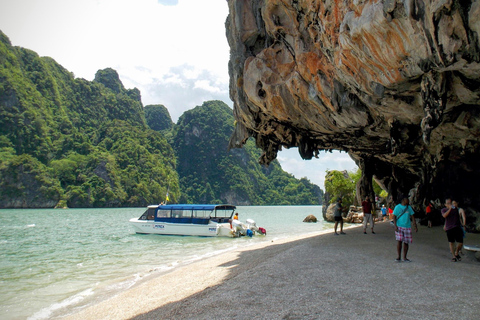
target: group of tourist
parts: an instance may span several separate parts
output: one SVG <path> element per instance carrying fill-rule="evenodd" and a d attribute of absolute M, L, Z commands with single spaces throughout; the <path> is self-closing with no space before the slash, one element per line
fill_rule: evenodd
<path fill-rule="evenodd" d="M 409 198 L 403 198 L 400 204 L 396 205 L 393 211 L 393 222 L 397 244 L 397 255 L 396 262 L 411 262 L 407 257 L 409 246 L 412 241 L 412 224 L 416 233 L 418 229 L 414 216 L 415 212 L 409 204 Z M 446 232 L 450 250 L 452 257 L 451 262 L 461 261 L 460 253 L 463 247 L 463 239 L 465 235 L 465 226 L 466 218 L 464 210 L 458 207 L 458 203 L 448 198 L 445 202 L 445 206 L 441 211 L 442 216 L 445 220 L 444 229 Z M 362 202 L 362 208 L 364 216 L 363 223 L 363 232 L 367 235 L 367 225 L 370 225 L 372 234 L 375 234 L 374 229 L 373 206 L 368 196 Z M 335 235 L 344 234 L 343 229 L 343 219 L 342 214 L 343 210 L 342 203 L 342 199 L 338 197 L 334 212 L 334 218 L 335 222 L 334 229 Z M 433 206 L 430 202 L 426 210 L 428 222 L 428 227 L 431 227 L 431 213 L 433 210 Z M 382 206 L 381 212 L 384 221 L 388 212 L 384 205 Z M 340 233 L 337 233 L 337 228 L 340 223 Z"/>
<path fill-rule="evenodd" d="M 373 205 L 368 196 L 362 203 L 363 212 L 364 216 L 363 221 L 364 230 L 364 234 L 367 234 L 366 230 L 368 222 L 370 225 L 372 234 L 375 234 L 374 229 L 374 221 L 372 213 L 373 211 Z M 343 219 L 342 214 L 343 210 L 342 203 L 342 199 L 338 197 L 336 205 L 334 209 L 334 219 L 335 223 L 334 228 L 334 234 L 336 235 L 343 234 L 347 234 L 343 230 Z M 340 223 L 340 233 L 337 233 L 337 228 Z"/>
<path fill-rule="evenodd" d="M 466 218 L 464 210 L 458 207 L 458 203 L 448 198 L 445 202 L 445 206 L 441 211 L 442 216 L 445 220 L 444 229 L 446 233 L 449 244 L 450 251 L 452 255 L 451 261 L 454 262 L 461 261 L 460 253 L 463 247 L 463 240 L 465 233 L 465 226 Z M 397 242 L 397 262 L 401 262 L 402 246 L 403 242 L 403 261 L 409 262 L 410 261 L 407 257 L 409 243 L 412 243 L 411 227 L 413 223 L 416 233 L 418 230 L 414 216 L 414 212 L 409 203 L 408 198 L 404 198 L 401 204 L 397 205 L 393 213 L 393 217 L 395 229 L 395 234 Z M 433 206 L 427 206 L 427 219 L 430 212 L 432 212 Z M 429 227 L 431 227 L 431 221 L 429 221 Z"/>

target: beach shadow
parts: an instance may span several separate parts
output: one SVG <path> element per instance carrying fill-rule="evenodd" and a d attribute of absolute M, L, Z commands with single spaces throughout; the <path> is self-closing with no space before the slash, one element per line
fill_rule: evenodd
<path fill-rule="evenodd" d="M 462 262 L 454 263 L 450 262 L 446 237 L 441 227 L 429 229 L 421 226 L 419 233 L 414 234 L 414 241 L 410 248 L 409 257 L 413 262 L 394 263 L 396 244 L 391 226 L 387 223 L 380 223 L 375 227 L 376 234 L 363 235 L 363 228 L 348 229 L 346 235 L 337 236 L 327 234 L 280 244 L 273 243 L 263 248 L 240 252 L 238 257 L 219 266 L 228 269 L 228 275 L 222 282 L 179 300 L 132 318 L 136 320 L 147 319 L 307 319 L 334 318 L 421 318 L 425 319 L 472 318 L 480 306 L 477 298 L 472 304 L 472 297 L 480 296 L 479 264 L 472 255 L 465 255 Z M 480 243 L 480 235 L 469 234 L 470 241 Z M 458 309 L 467 302 L 470 308 Z"/>

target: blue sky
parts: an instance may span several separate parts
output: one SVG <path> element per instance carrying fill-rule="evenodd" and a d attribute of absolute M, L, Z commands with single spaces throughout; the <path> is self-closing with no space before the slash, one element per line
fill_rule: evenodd
<path fill-rule="evenodd" d="M 228 14 L 227 0 L 35 0 L 0 0 L 0 28 L 10 39 L 13 45 L 24 47 L 35 51 L 42 56 L 50 56 L 78 77 L 93 80 L 97 70 L 109 67 L 116 69 L 126 89 L 136 87 L 141 91 L 143 104 L 162 104 L 167 107 L 174 121 L 185 111 L 193 108 L 208 100 L 221 100 L 233 107 L 228 90 L 228 69 L 229 49 L 225 34 L 225 20 Z M 280 153 L 278 158 L 284 169 L 299 178 L 305 177 L 323 188 L 326 169 L 353 170 L 357 167 L 346 153 L 322 153 L 319 158 L 304 162 L 294 148 Z"/>

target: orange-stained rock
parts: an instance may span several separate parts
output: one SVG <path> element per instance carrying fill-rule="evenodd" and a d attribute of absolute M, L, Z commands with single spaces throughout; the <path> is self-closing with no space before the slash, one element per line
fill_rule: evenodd
<path fill-rule="evenodd" d="M 434 1 L 360 0 L 308 0 L 289 1 L 279 0 L 228 0 L 230 13 L 226 23 L 227 36 L 231 50 L 229 69 L 231 80 L 230 91 L 237 123 L 230 147 L 241 147 L 247 137 L 251 135 L 265 152 L 260 161 L 267 164 L 273 160 L 281 148 L 298 147 L 300 155 L 306 160 L 319 155 L 319 151 L 336 149 L 348 152 L 363 171 L 357 196 L 372 195 L 371 179 L 373 175 L 391 193 L 390 202 L 397 202 L 400 196 L 409 195 L 416 209 L 423 212 L 425 200 L 455 197 L 472 213 L 480 210 L 480 165 L 480 4 L 480 0 L 461 2 L 457 0 Z"/>

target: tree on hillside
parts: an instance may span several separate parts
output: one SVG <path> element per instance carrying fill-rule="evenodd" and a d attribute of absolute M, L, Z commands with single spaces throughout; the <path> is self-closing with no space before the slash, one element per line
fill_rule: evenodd
<path fill-rule="evenodd" d="M 152 129 L 156 131 L 161 131 L 168 130 L 172 129 L 173 125 L 174 125 L 172 121 L 171 117 L 167 109 L 164 105 L 148 105 L 144 107 L 146 121 L 148 126 Z"/>
<path fill-rule="evenodd" d="M 360 179 L 361 175 L 361 170 L 357 169 L 356 171 L 348 171 L 326 170 L 325 184 L 326 192 L 330 196 L 329 203 L 334 203 L 338 197 L 342 198 L 344 206 L 359 205 L 355 203 L 356 195 L 356 188 L 357 184 Z M 372 183 L 375 194 L 383 197 L 387 197 L 386 191 L 383 190 L 373 178 Z"/>
<path fill-rule="evenodd" d="M 335 203 L 337 198 L 342 198 L 343 206 L 348 207 L 354 203 L 356 187 L 356 183 L 358 182 L 359 176 L 358 174 L 359 170 L 356 172 L 351 172 L 334 170 L 328 171 L 327 169 L 325 179 L 325 191 L 330 197 L 329 203 Z"/>

